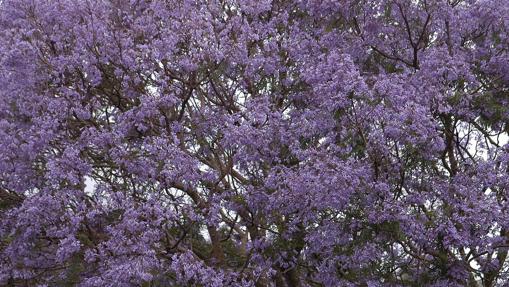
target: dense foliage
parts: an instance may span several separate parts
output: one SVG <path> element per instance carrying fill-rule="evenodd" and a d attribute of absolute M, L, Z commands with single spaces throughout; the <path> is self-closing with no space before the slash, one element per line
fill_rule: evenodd
<path fill-rule="evenodd" d="M 48 0 L 0 0 L 0 286 L 472 286 L 504 286 L 509 278 L 509 144 L 509 1 L 503 0 Z"/>

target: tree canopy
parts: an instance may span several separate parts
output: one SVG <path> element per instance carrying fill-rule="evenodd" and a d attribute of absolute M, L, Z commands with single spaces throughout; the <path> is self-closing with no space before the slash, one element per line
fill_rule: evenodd
<path fill-rule="evenodd" d="M 509 134 L 509 1 L 503 0 L 37 0 L 0 0 L 0 285 L 15 286 L 360 286 L 504 286 L 509 279 Z"/>

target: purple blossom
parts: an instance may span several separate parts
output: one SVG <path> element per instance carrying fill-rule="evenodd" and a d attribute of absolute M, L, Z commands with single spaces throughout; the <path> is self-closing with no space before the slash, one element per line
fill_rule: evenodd
<path fill-rule="evenodd" d="M 391 0 L 357 1 L 151 0 L 121 1 L 99 0 L 0 0 L 0 286 L 505 286 L 509 278 L 508 244 L 509 240 L 509 106 L 509 5 L 506 0 L 437 0 L 415 1 Z"/>

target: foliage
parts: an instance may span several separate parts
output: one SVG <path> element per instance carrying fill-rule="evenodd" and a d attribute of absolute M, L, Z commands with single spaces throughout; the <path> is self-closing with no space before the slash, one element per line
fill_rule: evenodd
<path fill-rule="evenodd" d="M 509 279 L 509 205 L 509 151 L 507 143 L 509 128 L 509 3 L 505 0 L 278 0 L 124 0 L 4 0 L 0 2 L 0 285 L 19 286 L 501 286 Z"/>

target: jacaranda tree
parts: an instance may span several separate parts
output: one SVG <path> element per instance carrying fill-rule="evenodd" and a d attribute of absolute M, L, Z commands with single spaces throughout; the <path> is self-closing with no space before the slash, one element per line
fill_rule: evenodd
<path fill-rule="evenodd" d="M 509 2 L 505 0 L 30 0 L 0 0 L 0 285 L 17 286 L 506 286 L 509 277 Z"/>

